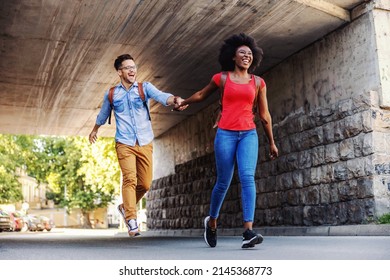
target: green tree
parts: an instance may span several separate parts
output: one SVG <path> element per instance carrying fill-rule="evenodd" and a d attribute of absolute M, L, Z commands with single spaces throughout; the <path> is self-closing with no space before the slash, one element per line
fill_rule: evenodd
<path fill-rule="evenodd" d="M 52 199 L 59 205 L 68 207 L 69 211 L 76 207 L 80 208 L 85 218 L 86 226 L 90 226 L 89 213 L 95 209 L 108 206 L 119 192 L 119 184 L 120 172 L 118 167 L 113 139 L 102 138 L 94 145 L 90 145 L 86 137 L 56 137 L 0 135 L 0 202 L 16 202 L 22 200 L 21 186 L 15 173 L 16 168 L 27 166 L 28 175 L 36 178 L 39 183 L 48 183 L 47 199 Z"/>
<path fill-rule="evenodd" d="M 80 160 L 81 165 L 77 173 L 82 179 L 78 188 L 70 188 L 70 199 L 68 200 L 70 208 L 79 207 L 84 215 L 85 227 L 91 227 L 90 214 L 95 209 L 108 206 L 119 192 L 119 180 L 120 174 L 115 151 L 114 142 L 112 139 L 104 138 L 100 138 L 98 142 L 91 146 L 86 138 L 74 138 L 74 144 L 80 152 L 81 157 Z"/>
<path fill-rule="evenodd" d="M 113 139 L 101 138 L 95 145 L 91 145 L 85 137 L 42 137 L 34 139 L 35 148 L 28 168 L 39 181 L 47 182 L 50 192 L 46 195 L 62 206 L 67 207 L 70 211 L 74 208 L 80 208 L 84 217 L 85 227 L 91 227 L 90 217 L 90 213 L 97 208 L 106 207 L 112 202 L 119 189 L 119 173 Z"/>
<path fill-rule="evenodd" d="M 75 140 L 76 144 L 82 152 L 81 162 L 81 166 L 78 173 L 81 174 L 85 177 L 85 184 L 96 186 L 104 185 L 104 189 L 110 192 L 119 193 L 119 184 L 120 174 L 115 148 L 115 141 L 111 138 L 101 138 L 93 145 L 90 144 L 86 138 L 76 138 Z"/>
<path fill-rule="evenodd" d="M 49 189 L 47 195 L 47 197 L 54 200 L 56 204 L 63 206 L 67 204 L 65 200 L 66 195 L 65 190 L 65 185 L 69 188 L 76 188 L 81 183 L 82 179 L 77 173 L 77 172 L 81 165 L 80 160 L 80 150 L 75 150 L 76 148 L 73 142 L 73 138 L 59 137 L 41 137 L 32 137 L 32 143 L 31 152 L 26 159 L 28 175 L 36 178 L 39 183 L 47 183 Z"/>
<path fill-rule="evenodd" d="M 0 203 L 12 203 L 20 201 L 23 199 L 22 194 L 22 190 L 20 182 L 18 180 L 17 175 L 15 172 L 17 167 L 22 167 L 23 161 L 19 155 L 23 154 L 19 145 L 15 141 L 15 137 L 11 135 L 4 135 L 0 134 Z"/>

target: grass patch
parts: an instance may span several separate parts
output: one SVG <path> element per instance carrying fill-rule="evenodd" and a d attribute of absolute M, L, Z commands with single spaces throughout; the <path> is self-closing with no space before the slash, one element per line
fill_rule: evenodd
<path fill-rule="evenodd" d="M 378 218 L 378 222 L 381 224 L 390 224 L 390 213 L 386 213 L 388 214 L 384 214 Z"/>

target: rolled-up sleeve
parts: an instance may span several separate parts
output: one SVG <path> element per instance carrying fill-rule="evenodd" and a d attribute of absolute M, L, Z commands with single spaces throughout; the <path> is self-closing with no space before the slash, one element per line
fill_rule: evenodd
<path fill-rule="evenodd" d="M 103 103 L 100 111 L 96 119 L 96 124 L 101 126 L 105 124 L 111 112 L 111 107 L 109 103 L 108 96 L 108 91 L 104 94 Z"/>
<path fill-rule="evenodd" d="M 144 89 L 145 87 L 145 94 L 146 94 L 148 98 L 152 98 L 153 99 L 159 103 L 165 106 L 168 106 L 167 101 L 169 97 L 174 96 L 170 93 L 166 93 L 159 90 L 152 84 L 149 82 L 145 82 Z"/>

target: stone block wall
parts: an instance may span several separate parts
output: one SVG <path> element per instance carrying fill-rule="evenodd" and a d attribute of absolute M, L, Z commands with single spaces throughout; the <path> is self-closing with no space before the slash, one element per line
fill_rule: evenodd
<path fill-rule="evenodd" d="M 372 139 L 373 135 L 371 125 L 372 113 L 370 107 L 360 100 L 348 99 L 348 101 L 342 100 L 332 109 L 320 109 L 314 110 L 308 115 L 300 115 L 291 117 L 286 121 L 276 127 L 275 132 L 278 137 L 278 144 L 283 153 L 275 162 L 266 161 L 266 147 L 261 154 L 262 162 L 259 166 L 257 185 L 258 192 L 256 218 L 259 225 L 330 225 L 353 224 L 370 221 L 374 217 L 375 207 L 375 199 L 373 191 L 373 183 L 374 167 L 372 163 L 374 148 Z M 346 101 L 350 106 L 342 106 Z"/>
<path fill-rule="evenodd" d="M 215 182 L 215 170 L 214 153 L 206 155 L 176 166 L 175 170 L 175 174 L 170 175 L 153 181 L 151 189 L 147 195 L 147 205 L 148 217 L 147 226 L 152 229 L 201 228 L 204 216 L 209 210 L 210 197 L 212 188 Z"/>
<path fill-rule="evenodd" d="M 361 16 L 347 26 L 331 34 L 322 40 L 303 50 L 263 75 L 267 84 L 269 105 L 273 119 L 275 140 L 280 150 L 280 157 L 273 161 L 268 160 L 267 140 L 261 126 L 258 130 L 260 140 L 259 159 L 256 175 L 257 199 L 255 221 L 255 226 L 305 226 L 359 224 L 371 222 L 379 215 L 390 211 L 390 111 L 380 104 L 384 94 L 390 94 L 381 85 L 381 72 L 379 68 L 377 47 L 385 44 L 376 40 L 388 40 L 376 37 L 378 26 L 374 21 L 375 10 Z M 213 105 L 180 124 L 155 141 L 157 148 L 173 151 L 174 173 L 155 180 L 148 196 L 148 227 L 154 229 L 201 228 L 204 216 L 208 214 L 211 191 L 215 181 L 213 146 L 214 132 L 211 128 Z M 222 227 L 242 227 L 242 218 L 239 181 L 236 174 L 222 208 L 219 221 Z M 164 158 L 156 158 L 157 164 L 164 164 Z"/>
<path fill-rule="evenodd" d="M 324 116 L 322 110 L 311 115 L 296 116 L 275 129 L 278 145 L 283 153 L 276 161 L 267 160 L 267 147 L 263 145 L 259 153 L 259 162 L 256 173 L 257 203 L 255 222 L 256 226 L 272 226 L 291 225 L 299 226 L 356 224 L 368 222 L 375 216 L 374 174 L 386 172 L 388 165 L 374 166 L 372 162 L 374 153 L 374 135 L 371 127 L 373 112 L 368 106 L 362 106 L 361 102 L 356 101 L 349 106 L 338 108 Z M 208 214 L 211 191 L 216 179 L 214 153 L 206 155 L 176 166 L 174 174 L 155 180 L 148 195 L 148 227 L 156 229 L 200 228 L 204 217 Z M 220 223 L 222 227 L 239 227 L 243 224 L 240 199 L 240 186 L 237 174 L 235 175 L 221 211 Z"/>

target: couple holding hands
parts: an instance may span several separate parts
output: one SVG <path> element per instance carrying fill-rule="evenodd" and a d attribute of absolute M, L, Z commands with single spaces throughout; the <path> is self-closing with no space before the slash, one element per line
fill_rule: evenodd
<path fill-rule="evenodd" d="M 214 248 L 217 244 L 217 220 L 223 202 L 233 176 L 236 162 L 241 186 L 241 192 L 244 230 L 241 248 L 251 248 L 263 241 L 263 237 L 253 230 L 253 225 L 256 201 L 256 188 L 254 178 L 257 163 L 258 151 L 258 138 L 254 116 L 256 107 L 263 127 L 269 142 L 269 154 L 271 159 L 278 157 L 278 149 L 275 144 L 272 129 L 272 121 L 268 106 L 266 94 L 266 86 L 264 80 L 252 74 L 261 61 L 264 53 L 256 44 L 255 39 L 242 33 L 230 37 L 226 39 L 220 49 L 219 60 L 222 72 L 215 74 L 207 85 L 186 99 L 159 90 L 149 82 L 141 83 L 136 82 L 137 68 L 134 58 L 128 54 L 121 55 L 115 60 L 114 65 L 121 82 L 113 88 L 113 94 L 110 101 L 108 90 L 104 96 L 103 104 L 89 137 L 91 144 L 96 141 L 99 127 L 105 124 L 110 115 L 113 107 L 116 121 L 116 151 L 123 178 L 122 189 L 122 195 L 123 203 L 117 207 L 123 218 L 128 229 L 129 236 L 137 236 L 141 234 L 138 229 L 136 205 L 150 188 L 153 177 L 152 157 L 153 149 L 153 132 L 147 102 L 151 98 L 166 106 L 174 106 L 175 110 L 181 111 L 187 108 L 189 104 L 203 101 L 219 89 L 221 90 L 221 113 L 214 142 L 214 148 L 216 164 L 217 179 L 212 191 L 209 214 L 204 220 L 204 238 L 207 245 Z"/>

